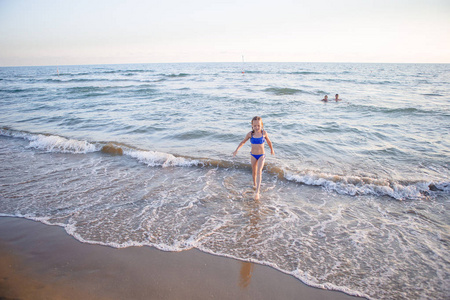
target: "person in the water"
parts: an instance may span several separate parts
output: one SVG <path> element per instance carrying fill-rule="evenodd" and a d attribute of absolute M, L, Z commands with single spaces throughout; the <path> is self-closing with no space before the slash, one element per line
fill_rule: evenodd
<path fill-rule="evenodd" d="M 337 102 L 342 100 L 339 98 L 339 94 L 336 94 L 335 97 L 335 101 Z"/>
<path fill-rule="evenodd" d="M 320 101 L 328 102 L 328 95 L 325 95 L 323 99 Z"/>
<path fill-rule="evenodd" d="M 254 188 L 256 192 L 255 195 L 255 199 L 259 201 L 260 195 L 260 189 L 262 174 L 262 170 L 264 165 L 265 157 L 264 143 L 267 142 L 271 150 L 271 154 L 275 155 L 272 143 L 269 138 L 267 132 L 263 128 L 263 123 L 261 117 L 256 116 L 251 120 L 252 129 L 241 142 L 233 153 L 233 156 L 236 156 L 240 148 L 250 139 L 251 145 L 251 155 L 252 173 Z"/>

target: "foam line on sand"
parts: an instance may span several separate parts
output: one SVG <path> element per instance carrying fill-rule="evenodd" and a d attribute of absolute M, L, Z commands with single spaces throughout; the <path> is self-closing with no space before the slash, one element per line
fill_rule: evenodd
<path fill-rule="evenodd" d="M 195 250 L 176 252 L 165 252 L 149 247 L 132 247 L 121 249 L 82 243 L 69 236 L 61 227 L 45 225 L 41 223 L 20 218 L 0 217 L 0 299 L 227 299 L 362 299 L 339 292 L 318 289 L 305 285 L 293 277 L 282 273 L 272 268 L 208 254 Z"/>

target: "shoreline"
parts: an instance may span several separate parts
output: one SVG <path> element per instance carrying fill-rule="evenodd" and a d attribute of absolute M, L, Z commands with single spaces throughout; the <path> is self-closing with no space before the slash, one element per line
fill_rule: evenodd
<path fill-rule="evenodd" d="M 62 227 L 47 225 L 27 219 L 8 217 L 0 217 L 0 254 L 2 258 L 0 262 L 0 299 L 171 299 L 321 299 L 330 300 L 365 299 L 348 295 L 342 292 L 325 290 L 308 286 L 292 276 L 283 273 L 270 267 L 205 253 L 195 249 L 179 252 L 166 252 L 147 246 L 118 249 L 106 246 L 88 244 L 80 242 L 66 233 Z"/>

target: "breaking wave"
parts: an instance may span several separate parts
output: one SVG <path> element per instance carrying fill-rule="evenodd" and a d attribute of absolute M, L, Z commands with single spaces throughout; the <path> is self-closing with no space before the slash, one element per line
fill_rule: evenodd
<path fill-rule="evenodd" d="M 450 193 L 450 182 L 402 181 L 396 181 L 385 178 L 375 178 L 347 175 L 329 174 L 311 170 L 290 170 L 271 164 L 267 164 L 265 170 L 269 173 L 275 175 L 280 179 L 312 186 L 320 186 L 328 191 L 340 194 L 354 196 L 366 195 L 387 196 L 399 200 L 413 200 L 431 197 L 436 193 L 441 192 Z M 129 145 L 115 142 L 92 142 L 67 138 L 55 135 L 37 134 L 3 128 L 0 131 L 0 135 L 9 137 L 25 139 L 29 141 L 28 147 L 48 152 L 61 153 L 86 154 L 94 152 L 100 152 L 111 155 L 123 155 L 134 159 L 150 167 L 194 167 L 235 168 L 244 169 L 251 165 L 230 160 L 221 160 L 206 158 L 196 158 L 137 148 Z"/>

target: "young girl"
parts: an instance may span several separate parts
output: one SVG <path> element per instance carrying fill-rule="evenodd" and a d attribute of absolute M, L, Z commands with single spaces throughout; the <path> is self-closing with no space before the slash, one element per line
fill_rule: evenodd
<path fill-rule="evenodd" d="M 251 153 L 252 174 L 255 191 L 256 189 L 255 199 L 258 200 L 260 196 L 259 197 L 260 190 L 262 171 L 264 164 L 265 156 L 264 144 L 266 140 L 271 150 L 271 154 L 274 155 L 275 153 L 273 149 L 272 143 L 269 138 L 267 132 L 263 128 L 263 123 L 261 117 L 256 116 L 251 120 L 252 129 L 241 142 L 233 153 L 233 156 L 236 156 L 240 148 L 250 139 L 251 145 Z"/>

